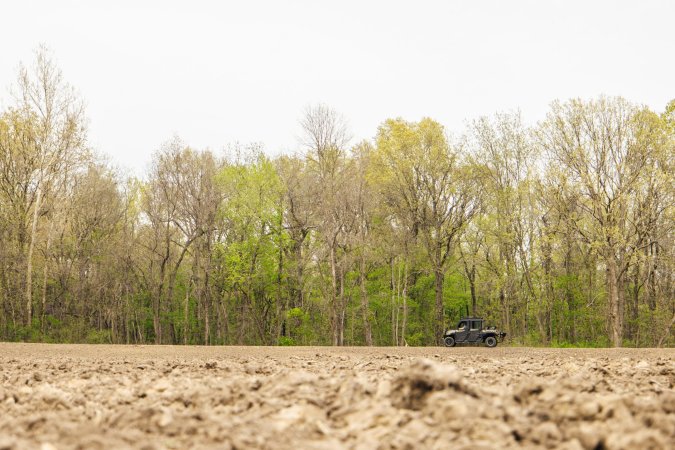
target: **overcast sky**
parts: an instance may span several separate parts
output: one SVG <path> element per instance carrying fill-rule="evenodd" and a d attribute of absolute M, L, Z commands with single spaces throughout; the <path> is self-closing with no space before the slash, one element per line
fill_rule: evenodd
<path fill-rule="evenodd" d="M 268 153 L 291 152 L 298 148 L 298 121 L 306 105 L 324 102 L 347 116 L 354 139 L 373 138 L 379 123 L 393 116 L 415 121 L 427 115 L 443 123 L 450 132 L 460 132 L 468 120 L 499 111 L 520 109 L 528 124 L 543 119 L 551 100 L 617 94 L 660 111 L 675 94 L 675 1 L 419 1 L 155 1 L 14 1 L 3 3 L 0 30 L 0 108 L 10 104 L 8 89 L 14 83 L 19 62 L 31 63 L 34 49 L 42 42 L 51 49 L 66 78 L 86 100 L 91 145 L 117 163 L 142 175 L 155 149 L 176 134 L 193 147 L 220 150 L 230 143 L 262 143 Z"/>

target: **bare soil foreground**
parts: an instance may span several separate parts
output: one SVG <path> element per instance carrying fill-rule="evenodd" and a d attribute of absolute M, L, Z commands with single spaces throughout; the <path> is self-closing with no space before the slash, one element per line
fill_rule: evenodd
<path fill-rule="evenodd" d="M 576 350 L 518 348 L 330 348 L 119 346 L 0 344 L 0 449 L 195 448 L 255 448 L 288 449 L 460 448 L 675 449 L 675 349 L 632 349 Z"/>

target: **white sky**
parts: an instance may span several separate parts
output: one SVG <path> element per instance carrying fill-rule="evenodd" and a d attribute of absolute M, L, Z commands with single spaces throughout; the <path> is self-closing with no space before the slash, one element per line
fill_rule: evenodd
<path fill-rule="evenodd" d="M 298 121 L 306 105 L 324 102 L 347 116 L 354 139 L 373 138 L 380 123 L 393 116 L 415 121 L 426 115 L 444 124 L 450 132 L 461 132 L 467 120 L 498 111 L 520 109 L 526 122 L 533 123 L 543 118 L 552 99 L 589 98 L 602 94 L 622 96 L 660 111 L 675 95 L 675 1 L 419 1 L 152 1 L 44 1 L 8 0 L 0 8 L 0 109 L 10 104 L 9 87 L 13 85 L 19 62 L 31 63 L 34 49 L 43 42 L 52 50 L 66 78 L 86 100 L 91 144 L 118 164 L 142 175 L 155 149 L 176 134 L 193 147 L 220 150 L 229 143 L 262 143 L 269 154 L 294 151 L 298 146 Z"/>

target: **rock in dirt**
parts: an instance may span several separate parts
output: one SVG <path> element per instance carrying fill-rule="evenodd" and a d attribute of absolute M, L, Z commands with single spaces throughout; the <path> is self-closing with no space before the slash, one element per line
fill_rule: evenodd
<path fill-rule="evenodd" d="M 415 410 L 422 409 L 429 394 L 435 391 L 451 390 L 461 395 L 467 395 L 473 397 L 478 397 L 474 389 L 462 381 L 462 374 L 456 366 L 438 363 L 428 359 L 421 359 L 415 361 L 393 380 L 391 388 L 391 398 L 393 406 Z"/>

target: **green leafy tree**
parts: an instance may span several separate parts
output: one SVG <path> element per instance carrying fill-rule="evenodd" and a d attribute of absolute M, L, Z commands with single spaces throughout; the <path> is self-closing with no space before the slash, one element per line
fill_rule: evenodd
<path fill-rule="evenodd" d="M 437 339 L 441 339 L 445 324 L 443 290 L 445 273 L 459 235 L 478 209 L 479 200 L 478 189 L 469 167 L 463 164 L 457 151 L 451 147 L 441 125 L 430 119 L 424 119 L 418 123 L 411 123 L 398 119 L 390 119 L 379 127 L 377 139 L 377 146 L 373 156 L 373 169 L 372 176 L 381 189 L 381 194 L 392 210 L 393 216 L 400 226 L 408 227 L 414 236 L 420 239 L 426 250 L 431 264 L 435 282 L 434 328 Z"/>

